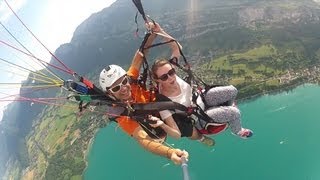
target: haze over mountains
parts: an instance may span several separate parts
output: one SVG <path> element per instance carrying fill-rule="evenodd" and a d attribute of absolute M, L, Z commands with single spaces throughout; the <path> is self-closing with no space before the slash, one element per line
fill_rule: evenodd
<path fill-rule="evenodd" d="M 260 78 L 260 72 L 267 78 L 274 76 L 280 76 L 282 72 L 307 68 L 314 65 L 319 65 L 320 49 L 320 10 L 319 1 L 305 0 L 230 0 L 226 1 L 216 0 L 203 0 L 199 1 L 191 0 L 154 0 L 150 1 L 144 0 L 143 4 L 147 14 L 160 23 L 163 28 L 183 45 L 185 55 L 194 65 L 200 62 L 206 66 L 196 66 L 202 68 L 208 67 L 205 71 L 214 73 L 218 71 L 211 67 L 210 63 L 218 62 L 220 57 L 229 56 L 229 61 L 237 65 L 230 57 L 236 58 L 236 53 L 243 53 L 251 50 L 268 47 L 269 54 L 259 60 L 257 65 L 247 61 L 248 57 L 243 58 L 243 62 L 251 68 L 255 68 L 261 64 L 265 64 L 266 70 L 253 70 L 259 77 L 251 73 L 242 79 L 250 79 Z M 79 74 L 90 76 L 95 81 L 100 68 L 112 63 L 127 66 L 142 40 L 133 36 L 136 29 L 134 17 L 137 10 L 130 0 L 118 0 L 112 5 L 97 13 L 93 14 L 76 29 L 70 43 L 62 44 L 55 52 L 56 56 Z M 34 128 L 33 123 L 36 118 L 42 119 L 41 113 L 44 107 L 40 104 L 31 105 L 27 102 L 13 102 L 7 107 L 0 125 L 0 173 L 6 177 L 10 176 L 15 166 L 20 167 L 18 176 L 22 175 L 22 169 L 27 167 L 31 164 L 26 138 Z M 59 91 L 53 90 L 33 93 L 30 97 L 52 97 Z M 139 19 L 139 34 L 143 36 L 144 27 L 141 16 Z M 234 78 L 235 74 L 241 76 L 240 70 L 236 73 L 232 72 L 229 78 Z M 218 69 L 224 74 L 231 73 L 226 69 Z M 240 82 L 239 87 L 246 86 L 251 84 Z M 33 81 L 29 79 L 24 82 L 27 86 Z M 59 65 L 53 58 L 50 63 Z M 271 75 L 268 68 L 274 70 Z M 67 78 L 65 74 L 60 75 Z M 42 175 L 38 177 L 46 177 Z"/>

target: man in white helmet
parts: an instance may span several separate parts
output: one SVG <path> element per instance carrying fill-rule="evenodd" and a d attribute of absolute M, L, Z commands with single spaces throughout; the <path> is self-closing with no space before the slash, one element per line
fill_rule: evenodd
<path fill-rule="evenodd" d="M 138 78 L 140 69 L 143 62 L 143 54 L 137 51 L 132 61 L 132 64 L 127 72 L 118 65 L 110 65 L 103 69 L 100 74 L 99 82 L 101 87 L 103 91 L 112 96 L 116 99 L 122 102 L 135 103 L 133 102 L 146 103 L 150 100 L 155 100 L 152 93 L 151 93 L 136 83 Z M 169 147 L 162 143 L 165 137 L 165 134 L 153 137 L 135 120 L 127 116 L 122 116 L 115 118 L 120 128 L 124 130 L 128 134 L 134 138 L 142 147 L 151 152 L 158 155 L 169 158 L 176 164 L 181 164 L 181 158 L 183 157 L 188 158 L 188 152 L 173 148 Z M 152 42 L 155 38 L 157 34 L 152 34 L 148 39 L 145 46 L 150 46 Z M 151 26 L 152 30 L 156 32 L 160 27 L 157 25 L 149 24 L 149 28 Z M 129 78 L 134 81 L 130 83 Z"/>

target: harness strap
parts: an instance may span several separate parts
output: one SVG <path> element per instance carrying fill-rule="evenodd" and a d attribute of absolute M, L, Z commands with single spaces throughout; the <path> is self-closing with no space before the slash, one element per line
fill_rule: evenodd
<path fill-rule="evenodd" d="M 135 111 L 131 111 L 127 109 L 123 112 L 122 111 L 121 115 L 131 116 L 129 117 L 138 116 L 144 116 L 146 115 L 158 113 L 160 111 L 171 109 L 176 109 L 185 112 L 189 111 L 187 110 L 189 109 L 185 106 L 181 104 L 171 101 L 161 101 L 163 102 L 158 102 L 140 103 L 135 103 L 131 104 L 131 106 L 134 110 Z"/>
<path fill-rule="evenodd" d="M 147 22 L 147 18 L 144 11 L 141 1 L 142 0 L 132 0 L 138 10 L 138 12 L 142 15 L 143 19 Z"/>
<path fill-rule="evenodd" d="M 174 40 L 170 40 L 168 41 L 156 43 L 144 48 L 144 50 L 145 50 L 155 47 L 167 44 L 176 41 Z M 159 33 L 155 33 L 158 34 L 159 36 Z"/>
<path fill-rule="evenodd" d="M 154 102 L 152 106 L 158 110 L 158 111 L 165 110 L 179 110 L 183 112 L 176 112 L 174 113 L 184 115 L 189 117 L 193 115 L 194 115 L 198 118 L 203 120 L 207 122 L 214 122 L 214 120 L 206 114 L 202 108 L 197 104 L 194 104 L 197 106 L 193 106 L 187 107 L 179 103 L 173 101 L 167 97 L 161 94 L 157 94 L 157 98 L 160 100 L 164 100 L 159 102 Z"/>

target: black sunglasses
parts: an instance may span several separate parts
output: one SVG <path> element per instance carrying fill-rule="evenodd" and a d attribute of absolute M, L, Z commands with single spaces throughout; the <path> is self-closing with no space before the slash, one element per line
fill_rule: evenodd
<path fill-rule="evenodd" d="M 117 85 L 113 87 L 109 88 L 109 90 L 113 93 L 115 93 L 119 91 L 123 85 L 127 85 L 129 82 L 128 78 L 127 77 L 123 77 L 125 78 Z"/>
<path fill-rule="evenodd" d="M 167 72 L 167 73 L 162 75 L 157 78 L 158 79 L 163 80 L 161 81 L 166 81 L 169 77 L 170 76 L 176 75 L 174 74 L 176 73 L 174 68 L 173 68 L 171 69 Z"/>

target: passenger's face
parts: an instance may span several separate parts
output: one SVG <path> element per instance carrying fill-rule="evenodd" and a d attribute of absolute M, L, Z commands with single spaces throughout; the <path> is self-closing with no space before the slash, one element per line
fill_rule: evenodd
<path fill-rule="evenodd" d="M 175 70 L 170 64 L 166 64 L 158 68 L 155 74 L 157 78 L 156 81 L 163 86 L 168 86 L 173 85 L 176 81 L 176 75 Z"/>
<path fill-rule="evenodd" d="M 108 92 L 110 93 L 118 99 L 122 101 L 129 100 L 131 97 L 131 87 L 129 83 L 129 80 L 127 76 L 124 76 L 118 79 L 118 80 L 114 82 L 110 88 L 108 88 Z"/>

